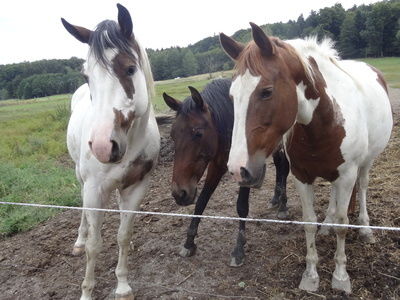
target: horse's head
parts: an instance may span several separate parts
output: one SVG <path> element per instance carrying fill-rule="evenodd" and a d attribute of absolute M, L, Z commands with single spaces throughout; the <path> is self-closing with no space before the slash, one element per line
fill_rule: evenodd
<path fill-rule="evenodd" d="M 257 186 L 262 182 L 265 172 L 265 158 L 270 156 L 280 143 L 283 135 L 294 124 L 297 112 L 297 104 L 296 87 L 294 76 L 296 68 L 301 68 L 300 63 L 296 56 L 292 54 L 293 50 L 290 46 L 275 38 L 268 37 L 259 26 L 251 23 L 253 40 L 246 46 L 221 33 L 220 37 L 221 45 L 230 57 L 236 61 L 236 66 L 230 93 L 234 103 L 234 124 L 231 149 L 228 164 L 229 170 L 240 184 L 244 186 Z"/>
<path fill-rule="evenodd" d="M 178 205 L 188 205 L 194 203 L 197 190 L 197 184 L 201 178 L 209 162 L 216 155 L 218 143 L 218 134 L 212 120 L 209 108 L 198 91 L 194 87 L 189 87 L 191 94 L 183 103 L 164 93 L 163 96 L 166 103 L 170 108 L 177 112 L 176 118 L 172 126 L 171 134 L 175 147 L 174 166 L 172 182 L 172 194 Z"/>
<path fill-rule="evenodd" d="M 92 126 L 88 141 L 89 147 L 96 158 L 102 163 L 119 162 L 125 154 L 128 142 L 130 129 L 136 120 L 148 112 L 149 104 L 149 90 L 151 75 L 147 67 L 148 63 L 146 54 L 139 46 L 132 31 L 132 21 L 128 10 L 118 3 L 118 23 L 108 20 L 101 22 L 94 31 L 78 26 L 72 25 L 62 18 L 62 23 L 69 33 L 80 41 L 89 45 L 88 55 L 82 71 L 89 87 L 91 102 L 91 112 L 87 117 Z"/>

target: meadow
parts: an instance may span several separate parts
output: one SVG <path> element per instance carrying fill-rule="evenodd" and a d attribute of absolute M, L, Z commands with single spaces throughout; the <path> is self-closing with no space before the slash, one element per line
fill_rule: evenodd
<path fill-rule="evenodd" d="M 0 149 L 0 201 L 52 204 L 71 206 L 80 205 L 80 198 L 79 185 L 75 178 L 73 164 L 68 155 L 65 142 L 66 130 L 70 112 L 69 105 L 71 95 L 67 94 L 28 100 L 12 100 L 0 101 L 0 134 L 1 138 Z M 0 236 L 7 236 L 30 228 L 54 215 L 58 211 L 49 209 L 37 209 L 4 205 L 0 205 Z M 162 93 L 165 92 L 181 101 L 189 95 L 188 85 L 193 86 L 201 90 L 211 79 L 209 74 L 204 74 L 191 77 L 155 82 L 156 95 L 153 100 L 154 107 L 157 113 L 163 113 L 168 110 L 162 98 Z M 390 86 L 394 88 L 400 88 L 400 58 L 369 59 L 363 60 L 383 71 Z M 231 71 L 213 73 L 211 78 L 229 77 L 233 75 Z"/>

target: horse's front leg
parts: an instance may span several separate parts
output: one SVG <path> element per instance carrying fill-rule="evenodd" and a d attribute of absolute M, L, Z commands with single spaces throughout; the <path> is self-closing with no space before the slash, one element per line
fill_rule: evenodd
<path fill-rule="evenodd" d="M 226 171 L 226 166 L 222 166 L 217 164 L 218 163 L 211 162 L 208 167 L 207 174 L 204 186 L 200 194 L 196 203 L 195 208 L 194 215 L 202 215 L 206 207 L 211 196 L 215 190 L 219 183 L 223 175 Z M 179 253 L 181 257 L 189 257 L 194 255 L 196 251 L 196 245 L 194 242 L 195 237 L 196 237 L 199 224 L 201 219 L 199 218 L 193 217 L 187 231 L 187 237 L 185 242 Z"/>
<path fill-rule="evenodd" d="M 231 254 L 231 259 L 230 266 L 234 267 L 238 267 L 243 265 L 245 256 L 244 247 L 246 243 L 245 228 L 245 221 L 239 221 L 239 229 L 235 248 L 234 249 Z M 249 200 L 248 202 L 249 196 L 250 188 L 244 187 L 240 187 L 237 202 L 237 212 L 240 218 L 245 218 L 248 216 L 249 206 Z"/>
<path fill-rule="evenodd" d="M 335 223 L 340 224 L 349 224 L 348 213 L 348 208 L 354 185 L 356 181 L 358 171 L 356 167 L 351 167 L 341 174 L 341 175 L 333 184 L 333 188 L 335 189 L 336 203 Z M 337 248 L 335 254 L 335 268 L 332 279 L 332 288 L 341 290 L 351 294 L 351 284 L 349 276 L 346 269 L 347 259 L 345 252 L 345 239 L 347 231 L 347 227 L 334 227 L 337 238 Z"/>
<path fill-rule="evenodd" d="M 87 223 L 84 210 L 83 212 L 82 210 L 80 225 L 78 231 L 78 237 L 75 243 L 72 251 L 72 255 L 75 256 L 79 256 L 83 254 L 84 252 L 88 231 L 87 227 Z M 84 197 L 83 181 L 80 174 L 79 167 L 77 164 L 75 168 L 76 176 L 77 178 L 80 183 L 81 187 L 81 194 L 82 202 Z"/>
<path fill-rule="evenodd" d="M 84 210 L 81 215 L 81 220 L 80 225 L 78 231 L 78 237 L 74 245 L 72 253 L 73 256 L 79 256 L 83 254 L 84 252 L 88 231 L 87 221 L 86 218 Z"/>
<path fill-rule="evenodd" d="M 286 157 L 284 150 L 280 149 L 281 150 L 274 152 L 273 159 L 276 170 L 276 181 L 274 195 L 271 201 L 271 207 L 278 207 L 278 211 L 277 215 L 278 219 L 286 219 L 289 217 L 287 205 L 287 200 L 286 189 L 287 179 L 289 172 L 289 163 Z"/>
<path fill-rule="evenodd" d="M 311 291 L 316 291 L 319 286 L 319 276 L 317 272 L 317 268 L 318 258 L 316 246 L 315 241 L 315 237 L 317 229 L 317 225 L 305 225 L 304 227 L 306 239 L 307 254 L 306 257 L 306 269 L 303 273 L 301 282 L 299 288 L 304 290 Z M 312 185 L 303 183 L 298 180 L 299 179 L 294 178 L 296 189 L 300 195 L 302 207 L 303 217 L 303 222 L 317 222 L 317 217 L 314 210 L 314 190 Z"/>
<path fill-rule="evenodd" d="M 84 212 L 88 230 L 87 238 L 85 246 L 86 258 L 86 268 L 85 277 L 82 284 L 82 291 L 81 300 L 85 300 L 92 299 L 91 295 L 95 284 L 94 270 L 97 256 L 101 250 L 102 244 L 101 229 L 104 216 L 104 212 L 86 210 Z M 110 194 L 102 190 L 102 188 L 96 183 L 85 183 L 83 189 L 83 204 L 84 208 L 102 208 L 108 199 Z"/>
<path fill-rule="evenodd" d="M 129 286 L 128 279 L 128 256 L 133 230 L 133 224 L 134 214 L 130 213 L 120 213 L 120 219 L 121 217 L 118 233 L 119 257 L 117 266 L 115 272 L 117 279 L 117 287 L 115 295 L 115 299 L 126 300 L 134 299 L 131 287 Z M 120 191 L 121 196 L 119 206 L 121 210 L 138 210 L 148 188 L 150 176 L 146 176 L 140 183 L 137 183 Z"/>

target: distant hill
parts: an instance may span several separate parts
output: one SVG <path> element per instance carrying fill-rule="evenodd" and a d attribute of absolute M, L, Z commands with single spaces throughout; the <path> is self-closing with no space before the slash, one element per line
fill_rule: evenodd
<path fill-rule="evenodd" d="M 67 59 L 42 60 L 33 62 L 25 62 L 16 64 L 0 65 L 0 100 L 12 98 L 26 99 L 31 98 L 47 96 L 56 94 L 71 93 L 75 91 L 80 85 L 84 83 L 84 78 L 80 73 L 84 60 L 74 57 Z"/>

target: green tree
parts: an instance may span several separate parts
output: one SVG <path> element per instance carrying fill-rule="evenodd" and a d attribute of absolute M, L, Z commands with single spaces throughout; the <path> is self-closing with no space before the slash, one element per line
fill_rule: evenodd
<path fill-rule="evenodd" d="M 197 74 L 198 69 L 198 65 L 197 60 L 192 51 L 191 50 L 187 50 L 184 55 L 182 61 L 183 76 L 189 76 Z"/>
<path fill-rule="evenodd" d="M 349 58 L 358 57 L 360 53 L 359 52 L 359 45 L 358 41 L 360 38 L 360 34 L 357 30 L 355 22 L 355 13 L 351 12 L 346 14 L 346 16 L 342 25 L 339 42 L 339 47 L 342 58 Z"/>

